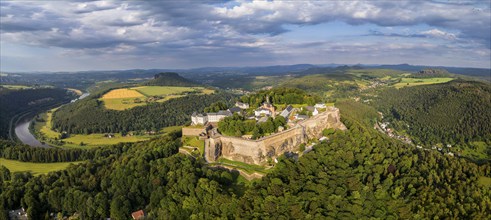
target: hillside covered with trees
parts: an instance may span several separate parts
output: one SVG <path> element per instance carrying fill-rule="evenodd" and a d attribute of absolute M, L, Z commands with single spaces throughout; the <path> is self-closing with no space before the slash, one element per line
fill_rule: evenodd
<path fill-rule="evenodd" d="M 208 95 L 193 95 L 172 99 L 162 103 L 151 103 L 147 105 L 135 107 L 124 111 L 109 110 L 105 108 L 102 102 L 95 97 L 84 99 L 77 102 L 71 105 L 64 106 L 54 113 L 53 118 L 53 128 L 70 133 L 80 133 L 84 134 L 97 133 L 116 133 L 120 132 L 125 133 L 131 131 L 157 131 L 165 127 L 185 124 L 191 121 L 190 116 L 194 111 L 202 112 L 204 108 L 219 101 L 226 103 L 232 102 L 235 96 L 227 93 L 219 93 Z"/>
<path fill-rule="evenodd" d="M 317 145 L 314 150 L 297 159 L 282 157 L 270 173 L 262 179 L 249 183 L 239 181 L 237 173 L 209 167 L 201 161 L 176 153 L 181 141 L 175 133 L 145 142 L 115 145 L 107 149 L 121 149 L 110 155 L 96 154 L 87 162 L 71 166 L 65 170 L 34 177 L 25 173 L 10 173 L 5 167 L 0 167 L 0 215 L 5 218 L 7 210 L 25 206 L 30 219 L 45 219 L 51 214 L 67 216 L 77 213 L 82 219 L 128 219 L 133 211 L 144 209 L 149 219 L 183 219 L 238 218 L 242 219 L 261 218 L 328 219 L 359 219 L 368 218 L 391 219 L 487 219 L 491 217 L 490 202 L 491 193 L 489 183 L 491 168 L 489 164 L 478 165 L 462 158 L 446 156 L 434 151 L 424 151 L 389 138 L 371 128 L 369 121 L 377 115 L 375 109 L 364 104 L 345 102 L 339 104 L 344 122 L 348 127 L 347 131 L 338 131 L 330 137 L 330 141 Z"/>
<path fill-rule="evenodd" d="M 270 90 L 262 90 L 256 93 L 248 95 L 242 96 L 240 99 L 242 102 L 250 104 L 251 107 L 258 107 L 264 102 L 268 101 L 275 104 L 307 104 L 312 105 L 321 99 L 319 97 L 309 94 L 306 91 L 296 88 L 280 87 L 278 88 L 274 88 Z"/>
<path fill-rule="evenodd" d="M 483 141 L 491 144 L 491 86 L 485 83 L 456 80 L 448 83 L 397 89 L 389 89 L 383 92 L 376 103 L 380 111 L 384 113 L 385 120 L 393 122 L 390 124 L 397 130 L 407 132 L 413 139 L 417 143 L 428 145 L 440 143 L 447 144 L 463 144 L 474 141 Z"/>
<path fill-rule="evenodd" d="M 184 87 L 191 86 L 199 86 L 199 84 L 183 77 L 176 73 L 170 72 L 164 72 L 155 75 L 153 80 L 147 81 L 149 82 L 144 83 L 144 85 L 151 86 L 186 86 Z"/>
<path fill-rule="evenodd" d="M 75 97 L 63 89 L 44 88 L 40 89 L 26 89 L 18 90 L 0 89 L 0 138 L 8 138 L 10 120 L 17 114 L 30 111 L 34 112 L 40 108 L 71 101 L 69 100 Z"/>

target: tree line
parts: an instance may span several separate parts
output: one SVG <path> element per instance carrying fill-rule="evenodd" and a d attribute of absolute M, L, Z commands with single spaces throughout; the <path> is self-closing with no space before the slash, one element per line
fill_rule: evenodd
<path fill-rule="evenodd" d="M 256 139 L 265 136 L 265 135 L 277 132 L 279 127 L 282 126 L 285 128 L 286 124 L 286 119 L 281 116 L 277 116 L 273 119 L 274 118 L 270 117 L 264 122 L 257 123 L 255 119 L 249 120 L 245 120 L 247 119 L 243 116 L 236 113 L 233 116 L 227 117 L 222 120 L 218 123 L 218 128 L 221 133 L 230 136 L 234 136 L 239 137 L 243 135 L 248 134 L 252 135 L 252 139 Z"/>
<path fill-rule="evenodd" d="M 250 104 L 251 108 L 259 107 L 263 103 L 268 101 L 275 104 L 306 104 L 313 105 L 317 102 L 320 101 L 320 97 L 313 95 L 309 94 L 303 90 L 297 88 L 279 87 L 278 88 L 274 88 L 270 90 L 262 90 L 256 93 L 240 97 L 240 101 L 246 103 Z"/>
<path fill-rule="evenodd" d="M 51 162 L 71 162 L 83 160 L 89 160 L 101 157 L 108 157 L 112 155 L 119 155 L 127 150 L 127 146 L 124 144 L 117 144 L 110 147 L 102 147 L 90 149 L 67 149 L 52 147 L 54 148 L 42 148 L 32 147 L 21 143 L 0 139 L 0 157 L 8 159 L 26 162 L 53 163 Z"/>

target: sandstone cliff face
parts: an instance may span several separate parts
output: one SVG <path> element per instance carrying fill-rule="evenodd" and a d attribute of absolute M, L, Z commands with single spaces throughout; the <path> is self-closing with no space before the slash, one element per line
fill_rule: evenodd
<path fill-rule="evenodd" d="M 300 144 L 305 143 L 310 139 L 316 139 L 322 137 L 322 131 L 327 128 L 331 128 L 345 130 L 346 128 L 340 120 L 339 109 L 331 107 L 325 111 L 313 117 L 298 124 L 294 127 L 263 138 L 258 140 L 250 140 L 234 137 L 230 137 L 220 136 L 208 139 L 205 143 L 205 157 L 208 162 L 212 162 L 217 160 L 221 156 L 227 159 L 254 164 L 263 164 L 267 162 L 268 158 L 275 158 L 287 152 L 292 152 L 297 151 Z"/>
<path fill-rule="evenodd" d="M 332 107 L 328 107 L 326 111 L 319 114 L 309 119 L 299 123 L 299 124 L 305 128 L 305 132 L 308 138 L 311 139 L 318 138 L 322 137 L 322 132 L 324 129 L 335 128 L 333 129 L 345 130 L 347 129 L 344 124 L 340 120 L 340 116 L 339 109 Z"/>

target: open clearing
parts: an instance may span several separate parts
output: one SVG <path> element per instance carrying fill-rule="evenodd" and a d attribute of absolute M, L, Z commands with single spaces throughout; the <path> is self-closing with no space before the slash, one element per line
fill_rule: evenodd
<path fill-rule="evenodd" d="M 424 85 L 436 84 L 441 83 L 445 83 L 450 81 L 454 79 L 455 78 L 402 78 L 400 82 L 394 85 L 395 88 L 409 87 L 413 86 Z"/>
<path fill-rule="evenodd" d="M 482 176 L 478 178 L 478 184 L 482 186 L 489 187 L 491 187 L 491 178 L 489 177 Z"/>
<path fill-rule="evenodd" d="M 10 160 L 2 158 L 0 158 L 0 165 L 2 165 L 6 167 L 12 172 L 30 172 L 34 175 L 37 175 L 46 174 L 50 172 L 55 171 L 66 169 L 70 164 L 77 164 L 82 162 L 71 162 L 49 163 L 41 163 L 23 162 L 14 160 Z"/>
<path fill-rule="evenodd" d="M 214 90 L 201 87 L 184 87 L 162 86 L 141 86 L 139 87 L 125 88 L 112 90 L 105 94 L 99 99 L 104 102 L 104 104 L 107 109 L 116 110 L 124 110 L 132 108 L 137 106 L 141 106 L 151 102 L 164 102 L 171 99 L 176 98 L 183 97 L 189 93 L 200 94 L 210 94 L 214 92 Z"/>

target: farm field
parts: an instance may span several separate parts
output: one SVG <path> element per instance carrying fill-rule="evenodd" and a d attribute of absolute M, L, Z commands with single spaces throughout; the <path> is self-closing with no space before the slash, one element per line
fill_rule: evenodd
<path fill-rule="evenodd" d="M 12 172 L 30 172 L 35 176 L 43 174 L 46 174 L 50 172 L 55 171 L 66 169 L 70 164 L 77 164 L 82 162 L 71 162 L 49 163 L 39 163 L 23 162 L 14 160 L 10 160 L 2 158 L 0 158 L 0 165 L 2 165 L 6 167 Z"/>
<path fill-rule="evenodd" d="M 402 78 L 400 82 L 394 85 L 395 88 L 409 87 L 413 86 L 424 85 L 436 84 L 441 83 L 445 83 L 450 81 L 454 79 L 455 78 Z"/>
<path fill-rule="evenodd" d="M 141 86 L 139 87 L 125 88 L 112 90 L 105 94 L 99 99 L 104 102 L 104 104 L 107 109 L 116 110 L 124 110 L 139 106 L 145 105 L 149 102 L 164 102 L 171 99 L 176 98 L 182 97 L 186 95 L 186 93 L 193 92 L 197 94 L 210 94 L 214 92 L 214 90 L 201 87 L 183 87 L 161 86 Z"/>
<path fill-rule="evenodd" d="M 137 91 L 136 91 L 132 89 L 125 88 L 121 89 L 115 89 L 110 91 L 102 96 L 102 99 L 106 99 L 123 98 L 135 98 L 144 97 L 144 95 L 143 95 Z"/>
<path fill-rule="evenodd" d="M 178 87 L 158 86 L 144 86 L 140 87 L 130 88 L 136 90 L 146 96 L 160 96 L 173 94 L 177 94 L 187 92 L 195 91 L 196 90 L 192 87 Z"/>

